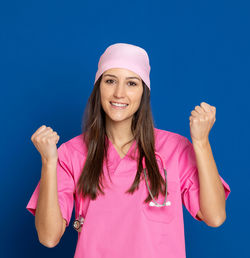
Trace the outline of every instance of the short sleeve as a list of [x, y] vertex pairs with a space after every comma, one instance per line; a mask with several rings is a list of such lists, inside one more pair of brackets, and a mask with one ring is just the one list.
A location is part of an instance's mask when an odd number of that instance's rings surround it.
[[[199, 197], [199, 178], [194, 149], [192, 144], [185, 136], [181, 136], [178, 147], [178, 155], [179, 153], [178, 161], [178, 165], [180, 181], [181, 195], [183, 204], [192, 216], [194, 218], [199, 221], [202, 220], [197, 216], [196, 216], [200, 208]], [[225, 193], [225, 199], [227, 199], [231, 191], [229, 186], [220, 175], [221, 181], [224, 187]]]
[[[67, 148], [64, 142], [58, 149], [57, 173], [57, 182], [58, 196], [58, 200], [62, 216], [67, 222], [67, 226], [69, 226], [72, 214], [74, 203], [74, 194], [75, 186], [71, 163], [70, 158], [67, 151]], [[26, 209], [34, 215], [36, 210], [37, 202], [39, 194], [40, 179], [26, 207]]]

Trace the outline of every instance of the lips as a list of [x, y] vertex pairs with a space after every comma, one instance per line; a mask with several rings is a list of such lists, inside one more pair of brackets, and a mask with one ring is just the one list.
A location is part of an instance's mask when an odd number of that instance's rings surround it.
[[112, 108], [115, 109], [120, 110], [125, 109], [129, 106], [128, 105], [129, 104], [123, 103], [127, 105], [124, 106], [117, 106], [112, 104], [112, 102], [110, 102]]

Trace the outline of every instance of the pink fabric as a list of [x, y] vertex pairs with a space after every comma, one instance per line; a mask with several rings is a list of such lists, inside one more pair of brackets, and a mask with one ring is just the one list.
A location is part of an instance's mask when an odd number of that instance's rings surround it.
[[95, 83], [101, 75], [105, 71], [112, 68], [124, 68], [130, 70], [135, 73], [138, 74], [148, 87], [150, 90], [150, 72], [151, 68], [149, 62], [149, 58], [147, 52], [143, 48], [131, 44], [123, 43], [115, 43], [117, 44], [110, 45], [104, 52], [101, 56], [98, 65], [98, 69], [95, 78]]
[[[106, 181], [108, 185], [105, 189], [105, 195], [100, 195], [96, 200], [84, 199], [82, 213], [85, 219], [82, 230], [78, 235], [74, 258], [136, 258], [140, 257], [147, 258], [155, 257], [160, 258], [186, 258], [183, 215], [183, 204], [195, 220], [201, 221], [196, 215], [199, 209], [199, 183], [198, 172], [195, 160], [195, 155], [192, 144], [187, 138], [176, 133], [155, 128], [156, 150], [164, 158], [167, 171], [168, 193], [167, 201], [171, 201], [171, 205], [164, 207], [151, 207], [143, 202], [148, 195], [145, 181], [141, 181], [138, 190], [132, 195], [124, 193], [132, 185], [136, 172], [136, 160], [131, 159], [132, 151], [135, 146], [135, 141], [125, 157], [122, 160], [109, 139], [110, 146], [108, 152], [109, 162], [104, 161], [104, 170]], [[58, 149], [59, 156], [57, 170], [59, 205], [63, 216], [67, 221], [67, 227], [70, 222], [74, 203], [75, 205], [75, 218], [78, 218], [79, 206], [79, 198], [75, 192], [75, 186], [83, 167], [87, 154], [87, 150], [82, 140], [82, 135], [79, 135], [62, 144]], [[34, 216], [39, 193], [39, 182], [26, 207]], [[229, 185], [220, 177], [224, 187], [226, 199], [231, 191]], [[164, 196], [160, 195], [156, 200], [161, 204], [164, 200]], [[164, 173], [159, 159], [157, 159], [163, 179]], [[108, 166], [113, 184], [109, 180], [107, 173]]]

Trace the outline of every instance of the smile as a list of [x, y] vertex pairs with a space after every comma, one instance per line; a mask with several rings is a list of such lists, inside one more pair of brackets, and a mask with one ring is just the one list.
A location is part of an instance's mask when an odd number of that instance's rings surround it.
[[124, 109], [129, 105], [127, 104], [123, 104], [114, 102], [110, 102], [111, 106], [116, 109]]

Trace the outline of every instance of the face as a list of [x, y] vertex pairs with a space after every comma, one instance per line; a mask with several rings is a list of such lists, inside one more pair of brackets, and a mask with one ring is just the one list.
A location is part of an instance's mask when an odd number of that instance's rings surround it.
[[[117, 122], [132, 119], [133, 115], [138, 109], [140, 105], [143, 89], [142, 81], [139, 75], [129, 70], [121, 68], [112, 68], [104, 72], [100, 84], [101, 103], [104, 110], [106, 114], [106, 118]], [[121, 104], [126, 104], [126, 106], [115, 106], [116, 103]]]

